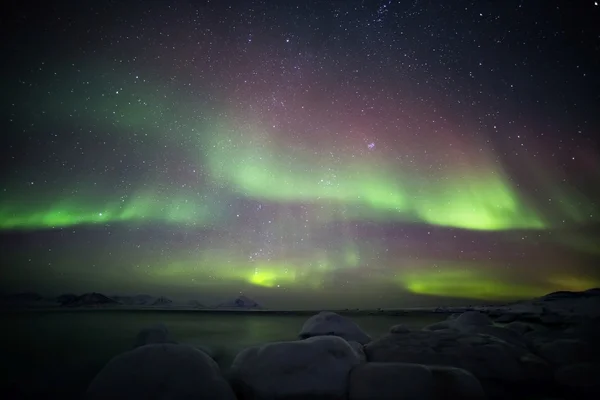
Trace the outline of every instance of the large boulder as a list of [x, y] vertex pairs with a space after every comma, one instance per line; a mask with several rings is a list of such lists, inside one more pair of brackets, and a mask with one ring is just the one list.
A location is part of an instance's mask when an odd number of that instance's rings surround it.
[[533, 330], [532, 326], [526, 323], [519, 321], [513, 321], [504, 326], [506, 327], [505, 328], [513, 331], [519, 334], [520, 335], [524, 335], [529, 332]]
[[350, 376], [348, 395], [349, 400], [393, 400], [397, 399], [410, 400], [434, 400], [446, 398], [453, 398], [467, 400], [485, 399], [485, 395], [479, 381], [471, 374], [461, 369], [449, 367], [427, 366], [419, 364], [401, 363], [381, 363], [373, 362], [354, 367]]
[[404, 325], [400, 324], [399, 324], [392, 326], [390, 329], [390, 333], [394, 334], [395, 333], [406, 333], [410, 331], [410, 329]]
[[283, 399], [341, 399], [346, 396], [349, 372], [356, 365], [361, 364], [361, 358], [346, 340], [335, 336], [317, 336], [305, 340], [270, 343], [246, 349], [235, 358], [230, 369], [230, 379], [235, 390], [240, 398], [249, 399], [268, 399], [272, 400]]
[[474, 327], [481, 327], [493, 325], [493, 322], [487, 315], [477, 311], [468, 311], [461, 314], [454, 314], [449, 316], [447, 320], [432, 324], [423, 328], [425, 330], [433, 331], [447, 329], [453, 329], [461, 331], [465, 331]]
[[168, 328], [164, 324], [160, 323], [140, 330], [135, 339], [134, 348], [150, 344], [172, 343], [176, 343], [171, 339]]
[[556, 366], [561, 366], [573, 364], [590, 361], [592, 355], [589, 350], [591, 347], [581, 340], [573, 339], [559, 339], [539, 346], [537, 353], [552, 364]]
[[499, 326], [494, 325], [493, 321], [485, 314], [477, 311], [468, 311], [457, 316], [451, 316], [445, 321], [439, 322], [422, 328], [427, 331], [431, 331], [444, 332], [449, 330], [453, 330], [469, 334], [480, 334], [489, 335], [513, 345], [524, 347], [528, 347], [528, 340], [514, 330], [509, 329]]
[[299, 338], [304, 339], [316, 336], [324, 336], [328, 335], [340, 337], [349, 341], [355, 341], [362, 344], [366, 344], [372, 340], [370, 336], [365, 333], [356, 323], [349, 319], [333, 312], [321, 312], [309, 318], [304, 324], [299, 334]]
[[348, 341], [348, 342], [354, 350], [358, 356], [361, 362], [366, 362], [366, 355], [364, 351], [364, 346], [361, 344], [355, 341]]
[[477, 326], [489, 326], [493, 325], [493, 322], [487, 315], [477, 311], [467, 311], [467, 312], [460, 314], [457, 318], [453, 320], [455, 326], [462, 328]]
[[397, 362], [449, 366], [460, 368], [470, 372], [479, 379], [491, 398], [497, 398], [495, 390], [487, 390], [492, 387], [499, 387], [508, 390], [513, 388], [515, 392], [524, 392], [537, 386], [546, 384], [552, 380], [552, 372], [548, 364], [521, 346], [513, 345], [489, 335], [467, 333], [454, 330], [444, 330], [442, 331], [413, 331], [406, 333], [397, 333], [387, 335], [375, 340], [364, 347], [368, 362]]
[[148, 344], [114, 357], [98, 374], [91, 383], [85, 397], [90, 400], [99, 400], [162, 399], [166, 400], [187, 399], [236, 400], [232, 389], [222, 376], [216, 363], [205, 353], [191, 346], [172, 344]]
[[600, 398], [600, 383], [598, 378], [600, 375], [600, 363], [582, 363], [565, 366], [560, 368], [555, 371], [555, 378], [557, 382], [569, 392], [581, 398]]
[[478, 334], [489, 335], [506, 342], [512, 345], [528, 348], [529, 342], [524, 336], [520, 334], [513, 330], [497, 326], [472, 326], [468, 328], [463, 330], [463, 332], [473, 334]]

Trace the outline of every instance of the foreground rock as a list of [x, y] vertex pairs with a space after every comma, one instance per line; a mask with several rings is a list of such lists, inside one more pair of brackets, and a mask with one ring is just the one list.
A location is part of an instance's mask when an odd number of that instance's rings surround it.
[[433, 400], [446, 399], [479, 400], [486, 398], [482, 386], [474, 376], [465, 370], [450, 367], [428, 366], [418, 364], [400, 363], [381, 363], [374, 362], [356, 366], [351, 372], [348, 396], [349, 400]]
[[146, 399], [165, 400], [192, 399], [235, 400], [235, 396], [231, 388], [222, 376], [216, 363], [207, 355], [203, 352], [190, 346], [171, 344], [149, 344], [119, 355], [110, 361], [93, 380], [88, 389], [86, 398], [90, 400]]
[[490, 335], [475, 334], [462, 332], [452, 329], [445, 329], [433, 331], [413, 331], [390, 334], [373, 341], [364, 347], [368, 362], [415, 363], [429, 365], [451, 366], [466, 370], [478, 378], [490, 398], [503, 398], [514, 393], [526, 394], [530, 391], [536, 391], [540, 385], [545, 385], [552, 382], [552, 370], [547, 363], [521, 346], [513, 345]]
[[361, 357], [346, 340], [335, 336], [318, 336], [299, 341], [271, 343], [246, 349], [235, 358], [230, 371], [231, 382], [239, 398], [246, 399], [344, 399], [346, 395], [350, 370], [361, 363]]
[[370, 336], [365, 333], [357, 324], [350, 319], [333, 312], [321, 312], [309, 318], [304, 324], [299, 334], [299, 338], [304, 339], [317, 336], [326, 336], [328, 335], [340, 337], [348, 341], [354, 341], [364, 345], [372, 340]]
[[600, 384], [599, 380], [600, 374], [600, 363], [586, 363], [574, 364], [559, 368], [555, 373], [555, 379], [567, 392], [572, 394], [574, 398], [585, 399], [596, 399], [600, 398]]

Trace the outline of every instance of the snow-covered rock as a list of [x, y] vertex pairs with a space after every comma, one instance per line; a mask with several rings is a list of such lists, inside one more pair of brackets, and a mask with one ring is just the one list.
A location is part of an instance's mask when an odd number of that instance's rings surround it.
[[533, 330], [533, 328], [529, 324], [519, 321], [515, 321], [508, 323], [505, 327], [505, 329], [508, 329], [513, 331], [521, 335], [524, 335], [529, 332]]
[[342, 399], [346, 395], [349, 373], [352, 367], [361, 363], [360, 357], [347, 341], [335, 336], [320, 336], [298, 341], [268, 343], [264, 345], [245, 349], [233, 361], [230, 372], [231, 382], [240, 398], [275, 400], [293, 398]]
[[476, 308], [480, 311], [490, 314], [498, 315], [495, 322], [511, 322], [515, 320], [551, 325], [559, 326], [571, 323], [582, 318], [596, 318], [600, 317], [600, 287], [579, 292], [575, 292], [563, 291], [551, 293], [541, 297], [530, 300], [518, 302], [501, 306], [484, 306]]
[[485, 399], [484, 391], [479, 381], [471, 374], [464, 370], [451, 367], [429, 366], [407, 363], [378, 363], [374, 362], [356, 366], [351, 371], [348, 396], [350, 400], [393, 400], [397, 399], [410, 400], [435, 400], [445, 398], [467, 400]]
[[312, 337], [329, 335], [341, 337], [349, 341], [355, 341], [361, 344], [365, 344], [371, 341], [371, 337], [364, 332], [355, 322], [348, 318], [342, 316], [333, 312], [324, 311], [309, 318], [304, 324], [299, 334], [299, 338], [303, 339]]
[[583, 363], [570, 365], [562, 367], [556, 370], [555, 375], [556, 382], [568, 389], [571, 393], [576, 392], [584, 392], [585, 394], [594, 395], [595, 398], [600, 398], [600, 363]]
[[111, 400], [154, 399], [160, 400], [189, 399], [234, 400], [235, 396], [231, 388], [221, 374], [217, 365], [211, 358], [201, 351], [190, 346], [171, 344], [156, 344], [139, 347], [115, 357], [102, 369], [90, 384], [86, 396], [87, 400]]
[[435, 390], [438, 399], [451, 399], [474, 400], [483, 400], [487, 398], [484, 390], [480, 382], [472, 373], [460, 368], [443, 366], [427, 366], [433, 375]]
[[537, 352], [540, 356], [554, 365], [561, 366], [584, 362], [591, 361], [592, 354], [590, 352], [590, 346], [586, 343], [580, 340], [574, 339], [559, 339], [542, 345], [537, 348]]
[[246, 309], [260, 309], [262, 308], [258, 303], [251, 299], [245, 296], [240, 296], [235, 299], [231, 301], [225, 302], [217, 306], [217, 308]]
[[528, 345], [528, 340], [520, 334], [513, 330], [503, 327], [494, 325], [493, 321], [486, 315], [477, 311], [469, 311], [455, 316], [451, 316], [445, 321], [439, 322], [428, 326], [422, 329], [429, 331], [445, 332], [449, 330], [453, 330], [473, 335], [478, 334], [489, 335], [511, 344], [526, 348]]
[[175, 343], [171, 338], [167, 327], [164, 324], [160, 323], [141, 330], [136, 337], [134, 348], [146, 345], [152, 344], [171, 343]]
[[361, 344], [355, 341], [348, 341], [348, 342], [355, 351], [359, 358], [361, 362], [366, 362], [366, 355], [364, 351], [364, 346]]
[[458, 327], [486, 326], [489, 326], [493, 324], [493, 322], [487, 315], [477, 311], [468, 311], [461, 314], [453, 320], [454, 325]]
[[397, 399], [408, 400], [435, 400], [435, 390], [433, 386], [433, 379], [431, 371], [425, 365], [405, 363], [389, 363], [369, 362], [352, 369], [349, 380], [348, 400], [393, 400]]
[[474, 327], [481, 327], [493, 325], [493, 321], [485, 314], [478, 311], [467, 311], [461, 314], [450, 315], [447, 320], [432, 324], [422, 329], [433, 331], [443, 329], [455, 329], [461, 331], [466, 331]]
[[442, 321], [440, 322], [434, 323], [426, 326], [422, 328], [423, 330], [428, 331], [432, 331], [445, 330], [450, 329], [450, 324], [446, 321]]
[[486, 389], [491, 384], [499, 384], [508, 388], [518, 386], [520, 391], [528, 385], [532, 387], [552, 381], [552, 374], [549, 365], [523, 347], [513, 345], [489, 335], [474, 334], [462, 332], [456, 330], [422, 331], [403, 333], [389, 334], [373, 341], [364, 347], [368, 362], [402, 362], [432, 365], [453, 366], [468, 371], [478, 378]]
[[390, 329], [390, 333], [406, 333], [410, 331], [406, 326], [401, 324], [399, 324], [392, 326]]

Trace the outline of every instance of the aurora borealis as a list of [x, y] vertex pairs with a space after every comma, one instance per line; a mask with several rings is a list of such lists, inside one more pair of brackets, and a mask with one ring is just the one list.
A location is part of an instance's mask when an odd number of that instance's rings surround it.
[[592, 0], [580, 11], [568, 9], [567, 2], [483, 2], [315, 1], [163, 1], [65, 2], [8, 11], [15, 40], [3, 43], [3, 57], [13, 61], [5, 71], [0, 214], [3, 290], [30, 290], [55, 293], [70, 292], [142, 293], [212, 300], [233, 297], [241, 291], [268, 307], [401, 307], [459, 301], [483, 302], [531, 297], [557, 290], [578, 290], [600, 285], [599, 252], [600, 155], [597, 150], [600, 71], [598, 36], [593, 32], [600, 9]]

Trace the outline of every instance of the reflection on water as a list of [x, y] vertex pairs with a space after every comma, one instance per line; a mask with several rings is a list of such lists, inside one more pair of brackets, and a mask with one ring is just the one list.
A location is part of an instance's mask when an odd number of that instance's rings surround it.
[[[227, 369], [236, 353], [246, 347], [271, 341], [294, 340], [307, 316], [288, 315], [240, 314], [155, 311], [144, 311], [136, 312], [91, 310], [66, 312], [30, 312], [1, 314], [4, 340], [0, 340], [0, 381], [2, 393], [9, 393], [20, 398], [24, 395], [60, 396], [64, 398], [79, 398], [93, 377], [112, 357], [131, 348], [140, 329], [161, 322], [167, 325], [174, 339], [181, 343], [218, 349], [221, 356], [218, 361], [223, 369]], [[401, 323], [416, 328], [445, 319], [440, 315], [398, 316], [374, 316], [364, 315], [351, 318], [374, 338], [386, 333], [392, 325]]]

